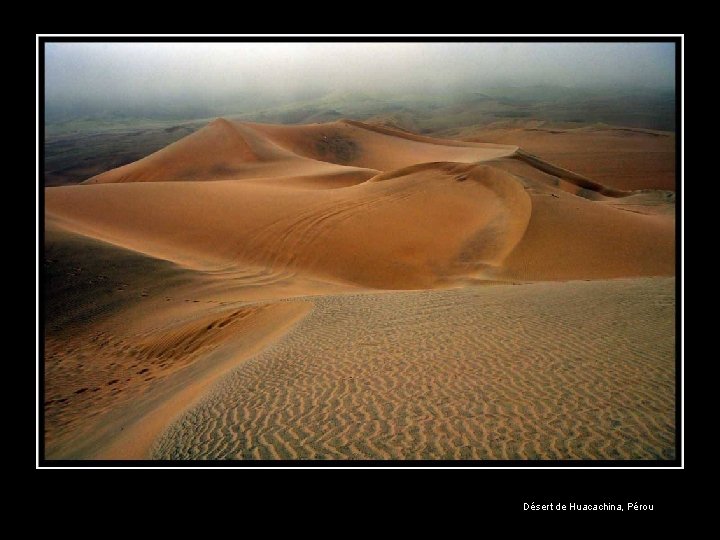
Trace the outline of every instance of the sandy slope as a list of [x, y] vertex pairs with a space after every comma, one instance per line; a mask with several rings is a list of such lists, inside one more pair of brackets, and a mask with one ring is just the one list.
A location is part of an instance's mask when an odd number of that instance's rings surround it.
[[523, 279], [544, 279], [673, 274], [674, 268], [674, 222], [671, 216], [649, 216], [623, 211], [538, 184], [536, 194], [518, 178], [490, 165], [431, 164], [401, 170], [355, 186], [323, 191], [285, 189], [230, 181], [207, 183], [136, 183], [60, 187], [46, 191], [47, 214], [61, 218], [68, 228], [148, 254], [200, 269], [229, 264], [259, 264], [277, 271], [298, 271], [341, 281], [382, 288], [433, 287], [459, 277], [516, 278], [521, 266]]
[[598, 182], [622, 190], [652, 189], [675, 190], [675, 137], [673, 133], [630, 128], [621, 128], [606, 126], [587, 127], [574, 129], [537, 127], [511, 127], [502, 126], [479, 129], [467, 129], [451, 134], [472, 141], [478, 141], [517, 145], [525, 150], [570, 170], [588, 176]]
[[329, 283], [320, 284], [287, 274], [281, 275], [250, 267], [208, 274], [199, 273], [89, 238], [61, 231], [51, 223], [46, 230], [45, 389], [44, 403], [46, 455], [50, 458], [145, 457], [153, 440], [167, 424], [221, 374], [280, 335], [309, 308], [309, 304], [276, 302], [265, 298], [334, 290]]
[[58, 188], [47, 191], [47, 214], [61, 216], [68, 227], [138, 251], [199, 268], [231, 264], [261, 264], [276, 270], [303, 271], [333, 279], [386, 288], [432, 286], [439, 280], [474, 271], [485, 266], [499, 264], [521, 238], [530, 216], [530, 200], [519, 183], [498, 170], [489, 167], [446, 164], [341, 189], [316, 191], [283, 189], [237, 182], [191, 183], [134, 183]]
[[[165, 426], [234, 368], [240, 371], [164, 438], [156, 457], [584, 457], [671, 458], [672, 362], [672, 279], [612, 279], [674, 275], [674, 194], [658, 191], [631, 193], [598, 184], [592, 170], [581, 174], [509, 146], [437, 140], [347, 121], [305, 126], [266, 126], [219, 120], [147, 158], [92, 178], [89, 185], [46, 188], [46, 440], [48, 457], [145, 457]], [[533, 286], [486, 285], [535, 280]], [[376, 293], [380, 290], [425, 289], [414, 293]], [[490, 395], [496, 407], [476, 401]], [[261, 411], [254, 398], [271, 404]], [[415, 402], [426, 394], [432, 405]], [[598, 282], [546, 283], [592, 279]]]
[[138, 161], [87, 179], [86, 184], [128, 182], [181, 181], [262, 178], [297, 177], [328, 178], [331, 183], [339, 177], [353, 180], [345, 183], [357, 183], [374, 175], [378, 171], [337, 165], [305, 158], [285, 150], [243, 124], [217, 119], [198, 131]]
[[428, 161], [475, 162], [511, 154], [515, 150], [514, 146], [436, 140], [397, 132], [390, 133], [356, 122], [345, 121], [304, 126], [271, 126], [218, 119], [198, 131], [138, 161], [101, 174], [87, 180], [87, 184], [129, 182], [220, 180], [225, 179], [296, 179], [301, 185], [306, 181], [314, 187], [311, 179], [327, 178], [331, 186], [348, 185], [366, 180], [380, 172]]
[[208, 398], [173, 425], [158, 444], [153, 457], [164, 459], [668, 459], [674, 457], [674, 278], [647, 278], [630, 280], [474, 287], [455, 290], [322, 297], [314, 300], [314, 311], [283, 339], [237, 369]]
[[[48, 314], [50, 331], [46, 339], [46, 442], [48, 458], [145, 458], [151, 455], [157, 458], [353, 458], [500, 459], [672, 458], [674, 433], [674, 279], [662, 278], [501, 286], [485, 285], [448, 290], [339, 295], [331, 287], [300, 282], [290, 289], [279, 279], [267, 279], [258, 287], [237, 270], [214, 274], [196, 273], [83, 237], [51, 232], [49, 265], [58, 266], [53, 282], [72, 286]], [[108, 298], [120, 295], [119, 303], [101, 302], [93, 289], [78, 286], [103, 276]], [[112, 308], [88, 314], [99, 302]], [[259, 293], [280, 298], [257, 301]], [[84, 313], [67, 321], [64, 312]], [[165, 428], [177, 420], [157, 445]]]
[[516, 145], [504, 145], [467, 142], [418, 136], [406, 132], [390, 130], [353, 121], [339, 121], [333, 123], [309, 125], [285, 125], [251, 124], [252, 128], [264, 134], [275, 143], [294, 153], [308, 158], [346, 165], [387, 171], [425, 162], [443, 161], [462, 162], [466, 163], [484, 161], [512, 154], [516, 149]]

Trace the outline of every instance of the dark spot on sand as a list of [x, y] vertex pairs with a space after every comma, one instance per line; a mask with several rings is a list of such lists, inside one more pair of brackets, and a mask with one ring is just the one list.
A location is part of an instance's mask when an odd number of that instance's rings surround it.
[[329, 136], [325, 135], [315, 142], [315, 150], [321, 156], [333, 162], [344, 164], [349, 162], [359, 155], [359, 149], [357, 143], [352, 139], [337, 134]]

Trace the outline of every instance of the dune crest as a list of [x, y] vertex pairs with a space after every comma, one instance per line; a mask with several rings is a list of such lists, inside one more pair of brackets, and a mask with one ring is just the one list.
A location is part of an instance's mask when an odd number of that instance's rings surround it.
[[377, 288], [396, 289], [444, 286], [460, 278], [524, 280], [603, 278], [674, 274], [674, 222], [671, 216], [643, 215], [595, 202], [543, 185], [528, 189], [519, 178], [495, 166], [448, 163], [427, 164], [377, 176], [371, 181], [339, 189], [320, 190], [281, 188], [243, 182], [134, 183], [55, 188], [47, 193], [47, 211], [69, 229], [196, 269], [210, 269], [226, 265], [253, 264]]
[[[306, 274], [333, 281], [387, 289], [427, 288], [448, 285], [459, 279], [528, 280], [602, 278], [674, 274], [674, 221], [668, 212], [638, 211], [617, 201], [632, 199], [634, 205], [648, 203], [652, 197], [610, 188], [512, 146], [438, 140], [349, 121], [297, 126], [250, 124], [218, 119], [199, 131], [138, 162], [108, 172], [88, 182], [102, 185], [55, 188], [47, 191], [47, 213], [72, 230], [195, 269], [209, 269], [230, 265], [258, 265], [276, 271]], [[167, 182], [182, 179], [211, 180], [215, 182]], [[665, 197], [655, 197], [664, 206]]]
[[[531, 214], [530, 199], [519, 182], [506, 172], [482, 165], [442, 163], [416, 171], [412, 168], [388, 181], [366, 183], [335, 190], [294, 190], [236, 182], [193, 182], [173, 184], [159, 183], [127, 183], [52, 189], [47, 193], [47, 210], [69, 229], [193, 268], [210, 268], [230, 264], [260, 264], [275, 269], [287, 269], [380, 288], [431, 287], [454, 276], [477, 272], [484, 267], [499, 265], [523, 235]], [[187, 222], [195, 225], [188, 231]]]
[[[301, 125], [272, 125], [247, 123], [218, 118], [198, 131], [141, 160], [101, 174], [87, 180], [88, 184], [160, 181], [196, 181], [240, 179], [261, 179], [276, 184], [278, 179], [285, 179], [288, 186], [296, 182], [301, 185], [308, 176], [334, 178], [341, 177], [345, 180], [342, 185], [362, 182], [378, 173], [429, 161], [479, 162], [513, 154], [518, 147], [509, 145], [487, 144], [435, 139], [346, 120], [323, 124]], [[337, 188], [330, 179], [326, 184]]]
[[85, 184], [141, 182], [191, 181], [205, 181], [235, 179], [267, 179], [328, 176], [332, 180], [340, 176], [345, 178], [352, 177], [354, 183], [360, 182], [374, 175], [377, 171], [354, 167], [348, 167], [305, 158], [287, 151], [243, 124], [218, 118], [203, 128], [140, 160], [106, 172], [88, 179]]
[[466, 140], [518, 145], [525, 151], [540, 157], [564, 168], [591, 178], [596, 182], [615, 189], [628, 191], [646, 189], [676, 190], [675, 134], [671, 132], [655, 131], [604, 125], [577, 127], [545, 127], [546, 122], [520, 121], [520, 125], [507, 125], [503, 123], [480, 128], [474, 127], [450, 131], [452, 135]]
[[298, 155], [313, 159], [339, 164], [387, 171], [425, 162], [442, 161], [473, 163], [511, 155], [517, 150], [517, 146], [435, 139], [370, 125], [355, 121], [344, 120], [330, 123], [307, 125], [289, 125], [247, 124], [257, 131], [262, 133], [276, 144]]

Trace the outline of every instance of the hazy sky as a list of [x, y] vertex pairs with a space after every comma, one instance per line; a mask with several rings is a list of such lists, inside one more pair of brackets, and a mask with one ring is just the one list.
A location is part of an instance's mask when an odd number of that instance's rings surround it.
[[211, 101], [246, 92], [259, 92], [286, 98], [298, 97], [304, 94], [337, 90], [391, 90], [432, 91], [506, 84], [511, 85], [549, 84], [568, 86], [633, 86], [667, 88], [674, 86], [674, 44], [647, 43], [255, 43], [233, 44], [211, 43], [114, 43], [48, 43], [46, 47], [46, 98], [48, 103], [83, 102], [118, 104], [156, 100]]

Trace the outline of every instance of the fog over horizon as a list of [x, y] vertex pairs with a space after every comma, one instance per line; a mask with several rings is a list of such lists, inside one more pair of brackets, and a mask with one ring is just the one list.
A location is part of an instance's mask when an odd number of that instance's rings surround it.
[[272, 103], [292, 102], [338, 92], [439, 94], [478, 91], [488, 87], [549, 85], [576, 88], [642, 89], [672, 91], [675, 84], [675, 45], [671, 43], [46, 43], [45, 48], [45, 102], [48, 110], [82, 114], [103, 110], [126, 110], [176, 107], [192, 110], [242, 109]]

